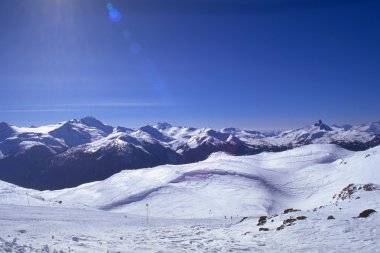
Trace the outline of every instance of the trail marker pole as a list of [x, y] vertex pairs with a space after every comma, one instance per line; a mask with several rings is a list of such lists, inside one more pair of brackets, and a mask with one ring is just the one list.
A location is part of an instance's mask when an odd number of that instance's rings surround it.
[[28, 206], [30, 206], [29, 197], [28, 193], [26, 192], [27, 199], [28, 203]]
[[146, 212], [147, 210], [146, 217], [146, 221], [148, 225], [149, 223], [149, 206], [147, 202], [146, 207]]

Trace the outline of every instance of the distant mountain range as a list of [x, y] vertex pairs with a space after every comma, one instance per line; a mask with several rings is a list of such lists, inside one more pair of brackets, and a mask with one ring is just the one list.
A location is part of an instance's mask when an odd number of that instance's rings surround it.
[[72, 120], [52, 125], [37, 127], [17, 127], [4, 122], [0, 123], [0, 179], [20, 186], [42, 190], [49, 189], [59, 189], [77, 186], [84, 183], [101, 180], [126, 169], [137, 169], [166, 164], [181, 164], [201, 161], [205, 159], [212, 153], [221, 151], [236, 155], [250, 155], [265, 152], [273, 152], [282, 151], [309, 144], [336, 144], [346, 149], [354, 151], [365, 150], [380, 144], [380, 122], [358, 125], [329, 126], [320, 121], [315, 124], [292, 130], [266, 133], [262, 132], [232, 128], [217, 129], [173, 126], [167, 123], [160, 123], [135, 129], [123, 127], [114, 127], [107, 125], [92, 117], [88, 117], [78, 120]]

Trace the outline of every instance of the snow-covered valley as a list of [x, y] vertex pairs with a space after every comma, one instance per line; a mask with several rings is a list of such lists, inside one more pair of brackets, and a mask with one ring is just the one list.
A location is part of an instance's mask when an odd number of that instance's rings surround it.
[[[265, 153], [249, 156], [232, 156], [221, 152], [212, 154], [207, 160], [196, 163], [183, 165], [164, 165], [152, 168], [123, 171], [105, 180], [86, 184], [73, 188], [51, 191], [41, 191], [26, 189], [4, 182], [0, 182], [0, 251], [7, 252], [235, 252], [243, 251], [247, 252], [377, 252], [379, 248], [380, 220], [377, 213], [380, 209], [380, 146], [365, 151], [353, 152], [331, 144], [313, 144], [278, 153]], [[369, 209], [377, 211], [365, 218], [359, 218], [359, 213]]]

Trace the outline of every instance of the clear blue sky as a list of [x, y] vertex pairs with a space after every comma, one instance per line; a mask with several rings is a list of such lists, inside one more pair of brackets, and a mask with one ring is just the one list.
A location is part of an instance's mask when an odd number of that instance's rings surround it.
[[38, 125], [92, 115], [110, 124], [134, 127], [159, 121], [166, 121], [181, 125], [221, 127], [232, 126], [255, 129], [296, 127], [311, 123], [321, 118], [330, 123], [360, 123], [380, 120], [380, 0], [222, 0], [128, 0], [118, 1], [82, 0], [0, 0], [0, 120], [19, 125]]

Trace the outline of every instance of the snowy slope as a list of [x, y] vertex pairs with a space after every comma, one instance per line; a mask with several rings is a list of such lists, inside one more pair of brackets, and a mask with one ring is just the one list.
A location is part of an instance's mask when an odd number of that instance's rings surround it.
[[[75, 188], [53, 191], [35, 191], [0, 182], [0, 252], [128, 252], [319, 252], [376, 252], [379, 247], [380, 174], [377, 167], [380, 162], [380, 146], [361, 152], [350, 152], [336, 145], [322, 144], [313, 144], [283, 152], [238, 157], [219, 152], [214, 154], [204, 161], [186, 165], [168, 165], [133, 171], [123, 171], [103, 181], [88, 183]], [[367, 209], [378, 211], [367, 218], [358, 218], [359, 213]], [[147, 202], [149, 206], [149, 219], [146, 218]], [[284, 210], [291, 208], [298, 210]]]
[[152, 215], [157, 217], [198, 218], [233, 216], [251, 216], [263, 214], [272, 214], [288, 207], [307, 209], [330, 203], [332, 196], [351, 183], [380, 183], [380, 177], [374, 172], [376, 165], [380, 160], [379, 147], [368, 151], [353, 153], [334, 145], [319, 145], [315, 144], [292, 150], [278, 153], [263, 153], [258, 155], [242, 157], [236, 157], [221, 153], [215, 154], [205, 161], [193, 164], [183, 165], [168, 165], [134, 171], [124, 171], [115, 175], [104, 181], [86, 184], [75, 188], [49, 192], [44, 192], [41, 196], [47, 199], [58, 200], [72, 204], [79, 203], [104, 210], [137, 214], [145, 213], [146, 203], [150, 203]]

